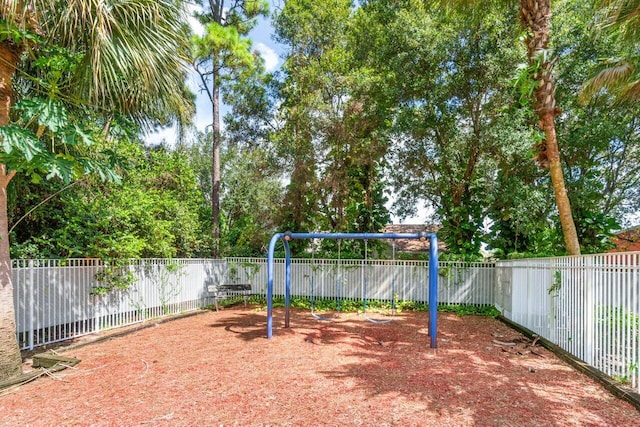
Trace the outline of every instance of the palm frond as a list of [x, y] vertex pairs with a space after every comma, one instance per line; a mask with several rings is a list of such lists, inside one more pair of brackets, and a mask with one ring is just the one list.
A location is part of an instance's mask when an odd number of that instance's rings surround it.
[[608, 25], [623, 24], [636, 20], [640, 17], [640, 1], [636, 0], [604, 0], [602, 2], [609, 12], [607, 22]]
[[607, 28], [614, 28], [619, 30], [622, 37], [628, 40], [637, 40], [640, 30], [640, 0], [600, 0], [605, 10], [605, 18], [602, 23], [602, 27]]
[[605, 68], [601, 70], [592, 78], [587, 81], [583, 86], [579, 98], [582, 103], [587, 102], [603, 89], [607, 89], [613, 93], [619, 93], [623, 87], [627, 85], [629, 77], [636, 71], [635, 65], [628, 61], [624, 60], [613, 62], [609, 62]]
[[[189, 38], [186, 11], [182, 0], [0, 0], [0, 18], [21, 28], [36, 32], [46, 39], [48, 43], [66, 47], [72, 52], [83, 55], [83, 60], [77, 68], [73, 96], [99, 109], [115, 110], [141, 119], [154, 117], [183, 116], [186, 111], [193, 111], [188, 105], [192, 101], [183, 96], [182, 86], [188, 71]], [[172, 113], [162, 109], [172, 109]]]
[[636, 102], [640, 100], [640, 80], [635, 80], [635, 81], [628, 83], [624, 88], [620, 95], [620, 100], [624, 102]]

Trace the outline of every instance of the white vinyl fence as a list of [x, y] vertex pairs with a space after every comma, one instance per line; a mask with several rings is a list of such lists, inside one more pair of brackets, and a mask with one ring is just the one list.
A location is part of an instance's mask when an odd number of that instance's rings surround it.
[[[492, 263], [439, 263], [439, 304], [494, 305], [509, 319], [530, 329], [610, 376], [627, 382], [640, 392], [640, 252], [507, 261]], [[14, 260], [13, 273], [18, 338], [21, 348], [29, 348], [107, 329], [143, 322], [148, 319], [197, 309], [212, 304], [206, 285], [220, 283], [249, 283], [257, 295], [266, 293], [267, 271], [266, 260], [262, 258], [228, 258], [223, 260], [198, 259], [138, 260], [117, 267], [104, 265], [96, 260]], [[323, 298], [397, 300], [428, 302], [428, 263], [419, 261], [294, 259], [292, 263], [292, 296]], [[100, 288], [119, 276], [130, 277], [130, 288], [100, 295]], [[274, 296], [284, 296], [284, 260], [276, 260], [274, 275]]]
[[[395, 298], [400, 301], [428, 302], [428, 261], [378, 260], [292, 259], [291, 268], [291, 288], [292, 296], [362, 300], [362, 299], [391, 301]], [[494, 263], [471, 263], [439, 262], [439, 295], [438, 300], [440, 304], [459, 304], [494, 305]], [[266, 260], [259, 258], [227, 258], [228, 268], [228, 280], [232, 283], [252, 283], [255, 290], [266, 293], [267, 273]], [[284, 259], [276, 259], [274, 263], [274, 296], [284, 296]]]
[[496, 307], [509, 319], [532, 330], [582, 360], [616, 379], [628, 382], [631, 387], [640, 391], [640, 377], [638, 367], [640, 360], [640, 253], [621, 253], [600, 255], [507, 261], [496, 262]]
[[[261, 258], [229, 258], [224, 260], [196, 259], [155, 259], [135, 260], [122, 264], [106, 266], [99, 260], [74, 259], [70, 260], [15, 260], [13, 264], [14, 298], [19, 345], [25, 349], [100, 331], [143, 322], [148, 319], [195, 310], [213, 303], [212, 297], [207, 291], [207, 285], [223, 283], [250, 283], [255, 294], [266, 294], [267, 270], [266, 260]], [[405, 300], [428, 302], [428, 262], [389, 261], [319, 260], [295, 260], [292, 264], [292, 295], [305, 297], [355, 299]], [[443, 303], [490, 305], [493, 300], [494, 264], [441, 263], [440, 290], [439, 301]], [[276, 262], [274, 296], [284, 296], [284, 259]], [[115, 289], [103, 294], [106, 285], [121, 282], [130, 286], [126, 289]]]
[[[99, 260], [72, 259], [68, 260], [13, 260], [14, 299], [19, 345], [23, 348], [30, 348], [104, 330], [139, 323], [148, 319], [197, 309], [211, 303], [210, 297], [206, 292], [207, 285], [219, 282], [226, 272], [226, 263], [222, 261], [197, 259], [183, 259], [175, 260], [157, 259], [135, 260], [120, 266], [106, 266]], [[125, 290], [115, 290], [101, 295], [100, 288], [123, 279], [130, 278], [130, 287]]]

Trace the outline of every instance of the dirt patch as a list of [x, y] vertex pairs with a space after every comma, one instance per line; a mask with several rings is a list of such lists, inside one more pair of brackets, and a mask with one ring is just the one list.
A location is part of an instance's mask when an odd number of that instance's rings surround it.
[[571, 426], [640, 425], [638, 412], [630, 405], [612, 396], [590, 378], [574, 370], [547, 351], [495, 319], [439, 313], [439, 349], [428, 348], [427, 313], [403, 313], [389, 324], [371, 324], [358, 315], [344, 315], [332, 322], [315, 320], [308, 312], [292, 311], [291, 329], [283, 329], [282, 311], [274, 314], [274, 339], [266, 340], [266, 312], [235, 308], [179, 319], [79, 347], [64, 350], [63, 355], [83, 360], [78, 366], [22, 386], [0, 397], [1, 422], [8, 426], [91, 425], [95, 426], [130, 425], [190, 426], [194, 425], [257, 426], [355, 425], [376, 426]]

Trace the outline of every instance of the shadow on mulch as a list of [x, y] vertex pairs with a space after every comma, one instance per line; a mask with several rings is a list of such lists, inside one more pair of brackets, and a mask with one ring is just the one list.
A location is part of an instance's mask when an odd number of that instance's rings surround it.
[[[284, 319], [274, 319], [274, 340], [280, 335], [291, 335], [297, 333], [295, 328], [306, 331], [304, 341], [309, 344], [333, 344], [355, 339], [352, 347], [363, 350], [348, 354], [361, 360], [356, 364], [345, 365], [338, 371], [323, 371], [324, 375], [335, 380], [356, 379], [364, 388], [369, 389], [371, 395], [396, 392], [422, 396], [433, 392], [433, 388], [449, 388], [451, 383], [465, 383], [467, 375], [467, 367], [483, 372], [483, 366], [478, 366], [474, 356], [467, 356], [460, 366], [465, 369], [453, 370], [444, 368], [424, 367], [422, 371], [416, 370], [416, 366], [408, 366], [388, 356], [389, 351], [402, 351], [403, 346], [396, 342], [397, 333], [389, 333], [388, 329], [378, 329], [374, 326], [368, 328], [364, 325], [354, 327], [353, 322], [349, 321], [345, 322], [338, 313], [334, 321], [310, 317], [296, 316], [291, 328], [284, 329]], [[632, 404], [636, 409], [640, 410], [640, 395], [632, 390], [619, 384], [609, 377], [544, 339], [536, 339], [537, 335], [530, 331], [501, 317], [501, 321], [511, 328], [532, 340], [540, 340], [540, 344], [579, 371], [596, 380], [615, 396]], [[243, 313], [234, 317], [208, 325], [215, 328], [223, 328], [243, 340], [266, 339], [266, 319], [263, 313]], [[465, 394], [473, 398], [489, 389], [497, 389], [509, 385], [504, 379], [493, 375], [481, 374], [480, 379], [476, 378], [475, 383], [482, 383], [479, 389], [470, 384], [465, 386]], [[390, 369], [413, 370], [412, 378], [399, 384], [389, 382], [387, 373]], [[401, 317], [394, 327], [407, 328], [417, 330], [426, 327], [413, 317], [408, 320]], [[536, 394], [527, 389], [523, 396], [532, 404], [532, 397]], [[554, 386], [563, 387], [562, 382], [554, 382]], [[545, 399], [538, 399], [541, 406]], [[426, 344], [427, 334], [423, 331]], [[533, 368], [530, 373], [535, 374]]]
[[257, 339], [266, 339], [266, 317], [262, 314], [250, 312], [252, 313], [239, 313], [235, 317], [213, 323], [206, 325], [212, 328], [219, 328], [236, 335], [236, 337], [246, 341], [251, 341]]

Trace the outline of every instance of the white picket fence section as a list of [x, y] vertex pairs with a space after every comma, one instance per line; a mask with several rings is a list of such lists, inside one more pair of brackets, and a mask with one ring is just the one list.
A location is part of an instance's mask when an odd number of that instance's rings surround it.
[[[378, 260], [293, 259], [291, 265], [291, 291], [293, 296], [324, 298], [331, 299], [335, 298], [357, 300], [394, 300], [403, 301], [428, 302], [428, 261]], [[457, 304], [494, 305], [495, 263], [475, 263], [439, 262], [439, 293], [438, 300], [440, 304]], [[260, 258], [227, 258], [228, 268], [228, 280], [232, 283], [251, 283], [254, 288], [266, 293], [267, 267], [265, 260]], [[274, 263], [274, 296], [284, 296], [284, 259], [276, 259]]]
[[134, 260], [115, 270], [120, 274], [131, 272], [134, 278], [131, 287], [126, 290], [110, 292], [104, 295], [96, 294], [96, 287], [105, 285], [97, 280], [99, 272], [104, 272], [107, 267], [99, 260], [72, 259], [68, 260], [13, 260], [14, 301], [19, 345], [24, 349], [47, 344], [104, 330], [143, 322], [148, 319], [194, 310], [212, 303], [210, 296], [206, 291], [207, 285], [219, 282], [226, 272], [226, 263], [222, 260], [192, 259], [179, 259], [173, 260], [157, 259]]
[[504, 261], [496, 262], [496, 307], [509, 319], [532, 330], [582, 360], [616, 379], [627, 381], [631, 387], [640, 392], [640, 280], [640, 253], [623, 253], [570, 257]]
[[[494, 305], [509, 319], [530, 329], [607, 374], [626, 381], [640, 393], [640, 252], [506, 261], [491, 263], [439, 263], [439, 304]], [[218, 283], [250, 283], [255, 293], [266, 293], [267, 271], [266, 260], [262, 258], [229, 258], [222, 260], [200, 259], [151, 259], [131, 261], [121, 268], [134, 276], [131, 288], [102, 295], [95, 295], [95, 287], [101, 285], [97, 279], [106, 268], [99, 260], [15, 260], [13, 266], [16, 316], [19, 344], [25, 349], [100, 331], [143, 322], [148, 319], [199, 309], [213, 303], [206, 286]], [[414, 301], [428, 303], [428, 262], [396, 260], [358, 260], [294, 259], [292, 263], [292, 296], [323, 298]], [[284, 296], [284, 260], [276, 260], [274, 275], [274, 296]]]

